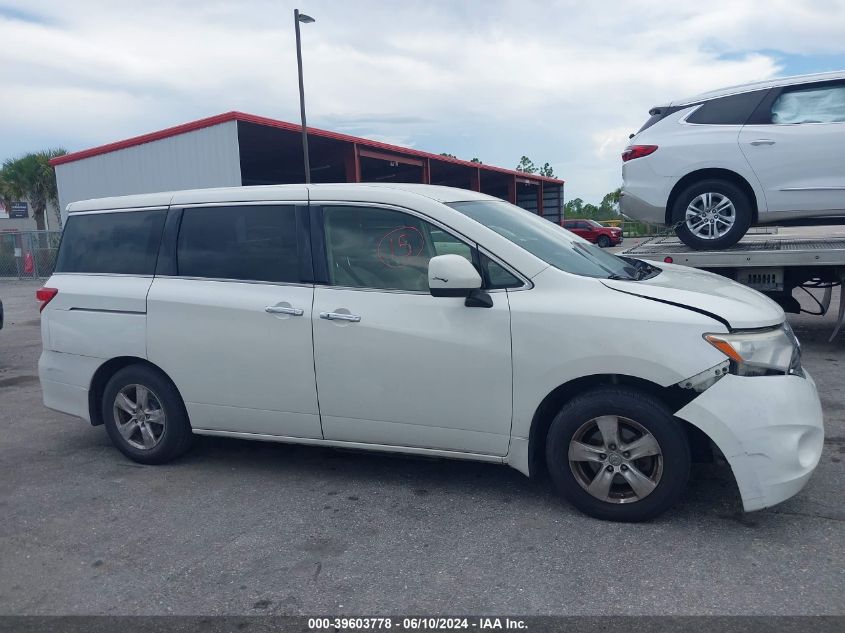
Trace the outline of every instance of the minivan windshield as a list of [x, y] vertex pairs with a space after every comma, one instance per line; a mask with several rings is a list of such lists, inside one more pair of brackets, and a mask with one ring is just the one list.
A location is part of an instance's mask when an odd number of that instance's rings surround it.
[[478, 200], [449, 203], [450, 207], [491, 229], [552, 266], [568, 273], [597, 278], [638, 280], [658, 274], [659, 269], [644, 262], [615, 256], [592, 244], [581, 239], [559, 226], [528, 211], [504, 201], [492, 200]]

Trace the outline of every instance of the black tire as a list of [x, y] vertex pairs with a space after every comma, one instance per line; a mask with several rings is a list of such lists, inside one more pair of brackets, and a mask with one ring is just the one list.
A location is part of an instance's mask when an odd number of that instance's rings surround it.
[[597, 240], [597, 245], [602, 248], [606, 248], [610, 246], [610, 239], [605, 235], [600, 235]]
[[701, 195], [711, 193], [726, 198], [733, 204], [734, 212], [734, 219], [733, 224], [725, 234], [712, 239], [700, 236], [693, 232], [686, 222], [677, 226], [676, 233], [682, 242], [696, 250], [718, 250], [728, 248], [738, 242], [746, 233], [751, 225], [753, 214], [752, 206], [747, 194], [738, 186], [728, 181], [716, 179], [708, 179], [696, 183], [686, 188], [677, 198], [674, 203], [671, 216], [673, 225], [685, 220], [687, 207]]
[[[565, 404], [550, 426], [546, 441], [546, 461], [551, 480], [559, 493], [585, 514], [604, 520], [631, 522], [647, 521], [663, 513], [675, 504], [685, 489], [689, 476], [691, 457], [686, 431], [661, 402], [649, 395], [629, 387], [602, 387], [580, 395]], [[612, 451], [599, 442], [597, 458], [605, 457], [604, 461], [571, 460], [570, 449], [572, 441], [598, 418], [607, 419], [616, 418], [623, 442]], [[636, 429], [628, 424], [633, 421], [644, 431], [638, 439], [650, 434], [656, 443], [659, 454], [631, 460], [622, 457], [622, 447], [633, 443], [637, 436]], [[591, 468], [595, 470], [595, 477], [609, 477], [611, 482], [604, 501], [586, 490]], [[639, 473], [651, 477], [650, 490], [639, 497], [627, 478], [639, 479]], [[585, 436], [579, 436], [584, 446], [591, 442]], [[615, 468], [611, 473], [606, 468]]]
[[[105, 387], [101, 404], [102, 416], [107, 433], [114, 444], [122, 453], [134, 461], [146, 464], [160, 464], [173, 460], [186, 452], [193, 444], [193, 436], [185, 407], [177, 389], [167, 377], [152, 367], [138, 364], [128, 366], [115, 373]], [[122, 392], [129, 400], [121, 400], [123, 407], [145, 399], [138, 393], [138, 386], [149, 391], [146, 399], [151, 413], [140, 423], [128, 412], [132, 407], [125, 409], [117, 404], [118, 395]], [[120, 428], [131, 435], [125, 437]], [[144, 447], [148, 439], [150, 448]], [[156, 413], [162, 411], [163, 416]]]

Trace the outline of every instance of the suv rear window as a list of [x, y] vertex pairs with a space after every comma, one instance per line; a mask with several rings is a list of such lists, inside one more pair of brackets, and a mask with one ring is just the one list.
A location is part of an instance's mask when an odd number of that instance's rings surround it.
[[99, 273], [153, 276], [167, 210], [152, 210], [82, 214], [71, 214], [65, 227], [54, 272], [61, 273]]
[[727, 96], [706, 101], [685, 120], [689, 123], [698, 124], [733, 125], [744, 125], [768, 92], [768, 89], [761, 90]]
[[663, 107], [658, 107], [652, 108], [649, 112], [650, 117], [637, 132], [636, 134], [640, 133], [652, 126], [667, 116], [679, 110], [679, 107], [661, 106]]

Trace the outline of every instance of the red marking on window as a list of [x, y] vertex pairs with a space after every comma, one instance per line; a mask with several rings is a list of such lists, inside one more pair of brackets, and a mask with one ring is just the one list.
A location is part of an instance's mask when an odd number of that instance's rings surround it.
[[407, 265], [400, 260], [408, 258], [419, 256], [424, 248], [424, 239], [422, 234], [417, 228], [409, 226], [402, 226], [394, 229], [383, 236], [380, 240], [377, 247], [377, 255], [382, 264], [388, 267], [396, 268]]

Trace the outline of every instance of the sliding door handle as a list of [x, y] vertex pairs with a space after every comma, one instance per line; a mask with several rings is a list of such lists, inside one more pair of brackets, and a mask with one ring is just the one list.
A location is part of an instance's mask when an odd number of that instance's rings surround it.
[[352, 314], [332, 312], [320, 312], [318, 316], [322, 319], [331, 320], [339, 320], [353, 322], [361, 322], [361, 316]]
[[284, 314], [296, 316], [303, 316], [304, 310], [300, 308], [297, 308], [281, 306], [275, 305], [277, 306], [269, 306], [265, 307], [265, 312], [272, 314]]

